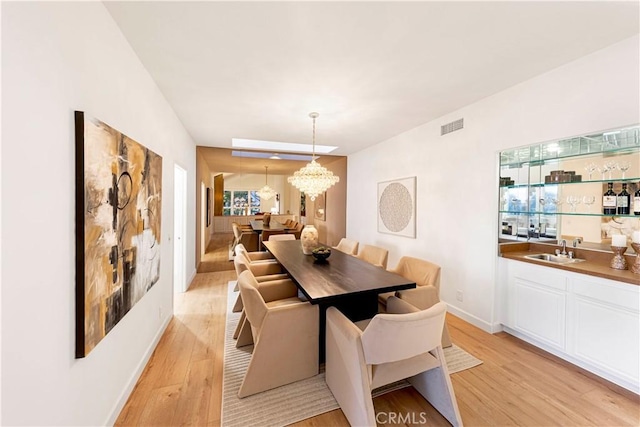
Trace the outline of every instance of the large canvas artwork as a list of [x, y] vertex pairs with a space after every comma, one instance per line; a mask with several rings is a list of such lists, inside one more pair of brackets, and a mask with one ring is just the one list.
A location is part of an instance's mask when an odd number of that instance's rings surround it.
[[162, 157], [102, 122], [78, 111], [75, 115], [76, 147], [76, 358], [85, 357], [145, 294], [159, 280], [160, 271]]
[[416, 238], [416, 177], [411, 177], [378, 183], [378, 232], [413, 238]]

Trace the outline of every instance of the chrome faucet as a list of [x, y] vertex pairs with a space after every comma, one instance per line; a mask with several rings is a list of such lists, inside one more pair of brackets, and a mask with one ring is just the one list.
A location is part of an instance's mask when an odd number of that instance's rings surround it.
[[576, 248], [577, 246], [577, 244], [582, 243], [582, 239], [583, 238], [577, 237], [573, 239], [573, 247]]
[[559, 245], [562, 249], [560, 253], [560, 255], [565, 256], [567, 256], [566, 245], [566, 240], [564, 239], [562, 239]]

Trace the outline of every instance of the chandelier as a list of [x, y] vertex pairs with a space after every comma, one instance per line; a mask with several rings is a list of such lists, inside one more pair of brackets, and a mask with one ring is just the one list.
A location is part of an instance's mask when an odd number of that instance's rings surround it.
[[333, 175], [333, 173], [315, 161], [315, 122], [319, 114], [315, 112], [308, 114], [313, 120], [313, 136], [312, 161], [299, 170], [295, 172], [293, 176], [288, 177], [288, 182], [297, 188], [306, 195], [313, 201], [319, 195], [339, 181], [339, 177]]
[[267, 178], [268, 166], [265, 166], [265, 186], [262, 187], [257, 193], [261, 200], [269, 200], [275, 196], [276, 192], [276, 191], [267, 185]]

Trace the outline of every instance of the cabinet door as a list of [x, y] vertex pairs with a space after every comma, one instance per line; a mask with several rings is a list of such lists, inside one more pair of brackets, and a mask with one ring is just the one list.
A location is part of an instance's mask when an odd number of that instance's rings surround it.
[[640, 288], [607, 280], [594, 278], [584, 279], [575, 277], [570, 280], [573, 297], [568, 320], [571, 339], [569, 351], [572, 355], [586, 362], [613, 373], [632, 382], [637, 382], [640, 375]]
[[512, 323], [513, 328], [545, 344], [561, 350], [565, 350], [566, 291], [566, 280], [563, 276], [555, 274], [541, 267], [523, 264], [515, 269], [512, 279], [512, 287], [513, 295], [511, 299]]

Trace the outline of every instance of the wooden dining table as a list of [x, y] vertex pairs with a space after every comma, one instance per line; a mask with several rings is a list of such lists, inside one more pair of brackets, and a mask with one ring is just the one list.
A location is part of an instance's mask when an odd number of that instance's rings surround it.
[[261, 234], [265, 230], [281, 231], [289, 229], [286, 226], [276, 221], [272, 220], [269, 225], [264, 225], [263, 220], [252, 220], [248, 222], [252, 228], [256, 233]]
[[415, 282], [337, 250], [333, 249], [329, 258], [324, 262], [317, 262], [314, 257], [303, 253], [300, 240], [287, 240], [285, 241], [267, 241], [263, 244], [290, 276], [306, 299], [312, 304], [318, 304], [320, 308], [320, 338], [321, 360], [324, 360], [324, 335], [326, 308], [334, 305], [351, 320], [356, 321], [371, 318], [378, 312], [378, 294], [417, 287]]

